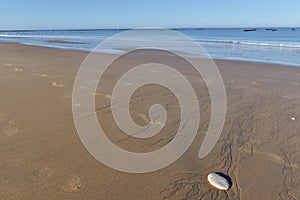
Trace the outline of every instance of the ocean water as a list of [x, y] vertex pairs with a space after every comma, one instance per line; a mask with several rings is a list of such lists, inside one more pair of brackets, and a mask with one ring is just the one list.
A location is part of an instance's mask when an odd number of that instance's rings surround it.
[[[211, 57], [216, 58], [234, 60], [257, 61], [261, 62], [285, 64], [300, 66], [300, 28], [276, 28], [276, 31], [268, 30], [265, 28], [259, 28], [255, 31], [246, 32], [241, 28], [217, 28], [199, 29], [190, 28], [186, 29], [173, 29], [185, 34], [200, 43], [205, 49]], [[0, 31], [0, 42], [10, 42], [33, 45], [69, 49], [86, 51], [90, 51], [96, 47], [101, 42], [109, 37], [126, 30], [118, 29], [98, 29], [96, 30], [39, 30], [29, 31]], [[107, 49], [107, 52], [111, 52], [120, 53], [121, 49], [117, 47], [115, 48]], [[193, 49], [184, 48], [184, 43], [182, 43], [182, 50], [188, 53], [193, 53]], [[59, 43], [55, 43], [58, 41], [72, 42], [67, 44]], [[161, 38], [163, 42], [165, 38]]]

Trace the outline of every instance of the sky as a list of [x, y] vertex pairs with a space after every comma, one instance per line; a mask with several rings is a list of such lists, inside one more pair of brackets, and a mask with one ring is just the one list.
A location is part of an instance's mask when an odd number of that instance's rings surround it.
[[291, 27], [300, 27], [300, 0], [203, 0], [105, 0], [53, 0], [49, 1], [45, 0], [0, 0], [0, 30], [23, 29], [55, 29], [98, 28], [124, 28], [157, 27], [169, 28], [182, 27], [282, 27], [286, 26]]

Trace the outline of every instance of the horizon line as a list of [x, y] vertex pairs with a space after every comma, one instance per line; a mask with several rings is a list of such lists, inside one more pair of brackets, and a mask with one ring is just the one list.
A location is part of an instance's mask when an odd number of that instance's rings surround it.
[[39, 29], [0, 29], [1, 32], [16, 31], [59, 31], [65, 31], [90, 30], [123, 30], [142, 29], [150, 28], [163, 29], [179, 30], [186, 29], [229, 29], [234, 29], [253, 28], [258, 28], [256, 29], [265, 28], [300, 28], [300, 26], [246, 26], [242, 27], [170, 27], [166, 28], [162, 27], [149, 27], [129, 28], [63, 28], [43, 29], [45, 28]]

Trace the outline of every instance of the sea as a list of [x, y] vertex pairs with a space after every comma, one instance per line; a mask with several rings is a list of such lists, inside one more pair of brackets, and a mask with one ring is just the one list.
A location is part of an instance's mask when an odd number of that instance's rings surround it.
[[[212, 58], [232, 60], [251, 61], [259, 62], [283, 64], [296, 66], [300, 67], [300, 27], [296, 28], [291, 27], [289, 28], [202, 28], [179, 28], [171, 30], [180, 32], [188, 36], [199, 43], [208, 53]], [[129, 30], [127, 29], [77, 29], [75, 30], [0, 30], [0, 42], [8, 42], [47, 47], [85, 51], [92, 51], [98, 44], [114, 35]], [[113, 49], [107, 49], [108, 52], [116, 52], [120, 53], [120, 49]], [[192, 53], [192, 49], [185, 48], [184, 51]]]

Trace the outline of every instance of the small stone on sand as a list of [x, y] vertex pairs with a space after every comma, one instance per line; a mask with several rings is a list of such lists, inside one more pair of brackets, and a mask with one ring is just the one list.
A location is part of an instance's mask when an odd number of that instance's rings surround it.
[[294, 121], [297, 119], [294, 117], [292, 117], [291, 120]]
[[208, 181], [211, 185], [220, 190], [228, 190], [230, 188], [231, 184], [229, 180], [228, 181], [229, 177], [227, 179], [224, 174], [223, 176], [221, 173], [210, 173], [207, 178]]

